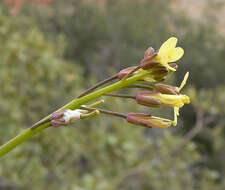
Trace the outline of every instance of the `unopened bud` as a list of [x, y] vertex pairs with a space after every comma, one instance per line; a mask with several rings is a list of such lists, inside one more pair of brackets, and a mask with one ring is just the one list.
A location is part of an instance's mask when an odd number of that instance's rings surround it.
[[[161, 64], [156, 64], [155, 66], [151, 68], [151, 74], [144, 77], [143, 80], [145, 80], [151, 82], [161, 82], [165, 80], [167, 76], [170, 72], [170, 70], [164, 66], [160, 65]], [[175, 64], [170, 64], [172, 68], [175, 68], [176, 70], [177, 66], [176, 64]]]
[[[136, 66], [132, 66], [134, 67], [129, 67], [122, 70], [118, 73], [117, 77], [120, 79], [123, 79], [126, 75], [127, 77], [127, 73], [128, 74], [135, 69], [136, 69]], [[137, 72], [134, 72], [131, 76], [135, 75]]]
[[159, 62], [155, 62], [154, 59], [157, 55], [157, 54], [155, 51], [154, 53], [148, 56], [144, 57], [144, 59], [142, 59], [141, 63], [141, 67], [143, 70], [147, 70], [156, 66], [159, 65]]
[[150, 47], [145, 51], [144, 58], [145, 58], [150, 56], [154, 54], [155, 52], [154, 48]]
[[152, 69], [152, 74], [156, 75], [160, 75], [164, 74], [165, 75], [169, 72], [168, 68], [167, 68], [163, 66], [159, 66], [161, 65], [157, 66], [153, 68]]
[[167, 94], [178, 95], [179, 93], [179, 88], [174, 86], [164, 84], [160, 83], [156, 83], [158, 84], [155, 84], [155, 90], [163, 94]]
[[159, 107], [161, 104], [161, 102], [155, 98], [156, 94], [156, 92], [148, 91], [141, 91], [137, 93], [136, 96], [136, 102], [141, 105], [152, 107]]
[[51, 119], [51, 125], [55, 127], [59, 127], [60, 126], [65, 125], [64, 114], [66, 111], [67, 110], [60, 110], [62, 111], [57, 111], [52, 114]]
[[[155, 81], [157, 82], [161, 82], [165, 80], [167, 76], [171, 71], [167, 68], [161, 65], [157, 65], [151, 69], [152, 73], [152, 75]], [[175, 69], [179, 68], [178, 67], [177, 64], [170, 64], [171, 67]]]
[[167, 75], [168, 75], [169, 71], [166, 67], [158, 65], [158, 66], [152, 68], [152, 75], [154, 79], [156, 82], [160, 82], [166, 79]]
[[173, 125], [173, 121], [167, 119], [156, 117], [153, 116], [149, 114], [137, 113], [129, 113], [127, 116], [126, 120], [130, 123], [137, 125], [140, 125], [146, 127], [153, 128], [151, 127], [162, 128], [167, 128]]

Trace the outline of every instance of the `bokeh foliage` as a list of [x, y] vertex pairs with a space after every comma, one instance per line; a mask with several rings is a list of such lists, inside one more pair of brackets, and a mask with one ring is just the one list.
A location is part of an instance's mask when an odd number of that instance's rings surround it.
[[[181, 38], [181, 45], [185, 50], [185, 57], [179, 62], [180, 66], [173, 82], [179, 84], [176, 78], [181, 80], [185, 71], [189, 70], [191, 75], [187, 92], [191, 97], [193, 103], [181, 111], [182, 116], [178, 128], [164, 129], [146, 129], [128, 124], [122, 120], [105, 116], [101, 116], [77, 123], [70, 127], [55, 129], [49, 128], [22, 145], [1, 159], [0, 164], [0, 189], [50, 189], [75, 190], [94, 189], [147, 189], [158, 190], [171, 189], [175, 190], [188, 189], [221, 190], [225, 188], [224, 179], [225, 174], [224, 157], [225, 138], [224, 109], [225, 102], [223, 73], [225, 69], [224, 60], [225, 41], [224, 37], [216, 32], [215, 23], [207, 22], [203, 24], [186, 18], [170, 8], [170, 3], [160, 0], [156, 1], [116, 0], [108, 1], [104, 4], [79, 0], [70, 0], [66, 1], [56, 0], [52, 3], [41, 7], [31, 4], [25, 4], [18, 15], [11, 15], [7, 13], [5, 5], [1, 3], [0, 22], [0, 141], [1, 145], [21, 131], [79, 94], [84, 88], [124, 67], [134, 65], [142, 58], [144, 50], [150, 45], [157, 47], [168, 37], [175, 35]], [[125, 101], [107, 98], [108, 109], [124, 112], [133, 111], [143, 111], [144, 107], [137, 107], [130, 101]], [[199, 134], [193, 139], [187, 142], [180, 148], [187, 138], [186, 134], [195, 127], [201, 128]]]

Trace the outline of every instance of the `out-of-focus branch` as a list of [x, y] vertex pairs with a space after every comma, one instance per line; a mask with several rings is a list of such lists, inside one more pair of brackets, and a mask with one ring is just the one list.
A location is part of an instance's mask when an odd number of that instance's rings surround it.
[[192, 139], [203, 129], [204, 125], [204, 121], [203, 116], [204, 114], [202, 110], [198, 110], [197, 112], [196, 121], [194, 128], [187, 133], [184, 137], [184, 140], [182, 144], [181, 144], [170, 153], [173, 155], [175, 155], [179, 153], [188, 142]]
[[194, 128], [187, 133], [184, 137], [184, 140], [182, 144], [178, 147], [174, 149], [175, 150], [171, 152], [171, 156], [172, 154], [173, 156], [178, 154], [188, 142], [192, 140], [195, 136], [199, 134], [204, 127], [204, 125], [206, 125], [214, 121], [215, 121], [216, 117], [211, 115], [212, 116], [209, 116], [205, 118], [204, 117], [204, 112], [202, 110], [198, 110], [197, 112], [196, 121]]
[[[171, 156], [176, 156], [182, 151], [184, 146], [196, 136], [204, 127], [204, 125], [206, 125], [214, 121], [215, 121], [216, 117], [211, 115], [205, 118], [204, 117], [204, 113], [201, 109], [197, 111], [196, 122], [193, 129], [192, 129], [184, 136], [184, 140], [182, 144], [177, 147], [171, 152]], [[141, 164], [124, 172], [120, 177], [116, 184], [117, 184], [117, 187], [121, 184], [123, 180], [127, 179], [129, 177], [141, 174], [142, 172], [148, 168], [148, 166], [149, 162], [145, 162]], [[161, 159], [160, 157], [159, 159]]]

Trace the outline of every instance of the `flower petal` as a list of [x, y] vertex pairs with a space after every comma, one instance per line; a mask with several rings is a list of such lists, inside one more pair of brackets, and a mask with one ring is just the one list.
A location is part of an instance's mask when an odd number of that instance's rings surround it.
[[163, 54], [171, 49], [175, 48], [178, 40], [176, 39], [178, 38], [172, 37], [170, 38], [162, 44], [159, 50], [159, 54], [158, 52], [159, 55], [163, 55]]
[[184, 50], [180, 47], [175, 48], [171, 49], [168, 53], [168, 61], [171, 62], [176, 62], [178, 60], [184, 55]]

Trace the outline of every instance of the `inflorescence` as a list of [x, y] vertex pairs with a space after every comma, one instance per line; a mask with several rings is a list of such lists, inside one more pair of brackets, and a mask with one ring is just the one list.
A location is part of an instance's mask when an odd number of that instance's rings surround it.
[[[189, 104], [190, 100], [188, 96], [180, 93], [188, 78], [189, 73], [187, 72], [180, 86], [178, 87], [160, 83], [163, 81], [171, 74], [177, 70], [177, 66], [176, 62], [183, 56], [184, 52], [181, 47], [176, 47], [177, 42], [177, 38], [172, 37], [163, 43], [161, 47], [156, 51], [151, 47], [146, 50], [143, 58], [138, 66], [129, 67], [122, 70], [117, 74], [103, 81], [88, 89], [79, 96], [55, 112], [46, 117], [29, 128], [23, 131], [18, 135], [0, 147], [0, 156], [2, 156], [23, 142], [27, 140], [40, 131], [50, 126], [56, 127], [69, 125], [81, 119], [93, 117], [99, 114], [106, 114], [116, 116], [124, 119], [128, 122], [133, 124], [147, 127], [166, 128], [177, 125], [177, 118], [179, 115], [179, 109], [185, 105], [183, 104]], [[174, 116], [173, 120], [153, 116], [149, 114], [141, 113], [130, 113], [126, 114], [102, 109], [97, 106], [105, 102], [104, 100], [96, 100], [105, 96], [117, 97], [133, 99], [138, 104], [150, 107], [161, 107], [165, 106], [172, 107], [174, 111]], [[134, 95], [120, 94], [113, 94], [112, 92], [124, 88], [131, 88], [142, 89]], [[85, 105], [92, 101], [96, 102], [88, 105]]]
[[[131, 77], [141, 73], [147, 70], [149, 73], [143, 77], [126, 86], [131, 88], [146, 89], [143, 91], [139, 91], [134, 95], [119, 94], [103, 93], [102, 96], [107, 96], [134, 99], [137, 104], [143, 105], [149, 107], [161, 107], [166, 106], [173, 107], [174, 111], [174, 119], [172, 120], [156, 117], [149, 114], [139, 113], [130, 113], [126, 114], [100, 109], [92, 105], [88, 106], [82, 105], [79, 109], [71, 110], [72, 109], [61, 110], [53, 113], [51, 117], [48, 121], [55, 127], [68, 125], [78, 120], [94, 116], [100, 113], [112, 115], [126, 119], [130, 123], [147, 127], [165, 128], [177, 125], [177, 117], [179, 114], [179, 109], [185, 104], [189, 104], [190, 100], [188, 96], [180, 93], [181, 90], [185, 84], [188, 77], [189, 73], [187, 72], [181, 85], [178, 87], [160, 83], [165, 80], [168, 75], [177, 70], [177, 64], [173, 63], [177, 61], [183, 56], [184, 52], [181, 47], [176, 47], [177, 42], [177, 38], [173, 37], [162, 44], [159, 50], [155, 51], [151, 46], [146, 51], [143, 58], [138, 66], [129, 67], [122, 70], [116, 75], [99, 83], [95, 86], [82, 93], [78, 98], [88, 95], [96, 89], [116, 79], [124, 81]], [[39, 125], [34, 125], [33, 128], [37, 127]], [[95, 105], [100, 104], [98, 101]]]

